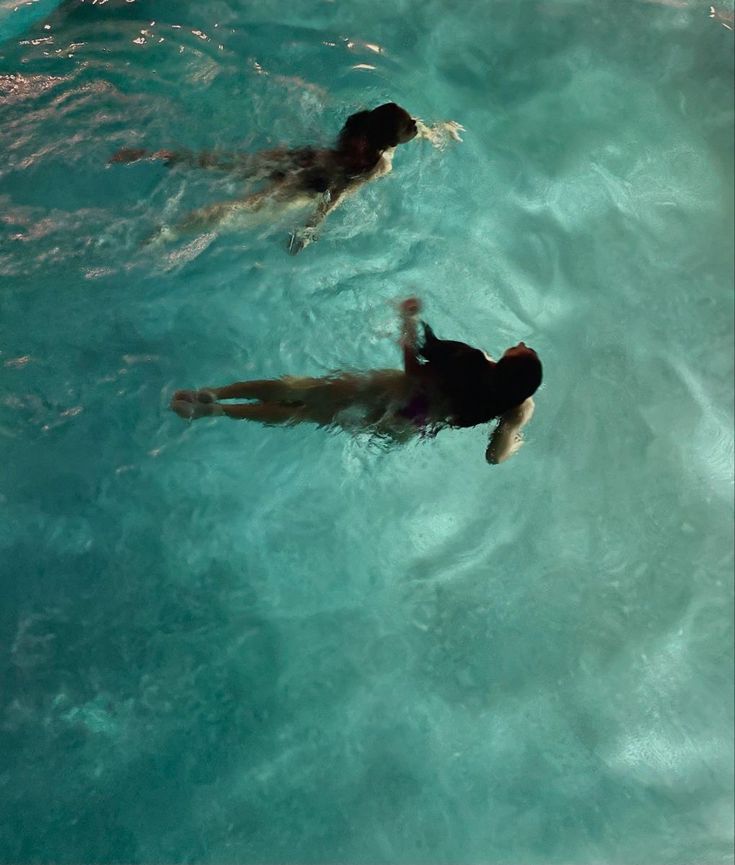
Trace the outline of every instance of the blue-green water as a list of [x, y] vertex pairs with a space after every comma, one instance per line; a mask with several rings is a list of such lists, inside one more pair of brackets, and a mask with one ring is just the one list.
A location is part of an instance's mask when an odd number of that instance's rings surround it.
[[[732, 411], [733, 33], [701, 3], [402, 0], [398, 2], [140, 2], [0, 5], [0, 504], [0, 858], [3, 862], [404, 863], [731, 863], [733, 819]], [[172, 389], [257, 377], [398, 365], [392, 299], [419, 293], [436, 332], [499, 352], [523, 338], [540, 352], [547, 373], [524, 449], [502, 467], [484, 465], [485, 429], [445, 431], [436, 439], [385, 450], [363, 437], [305, 427], [278, 429], [215, 420], [186, 425], [166, 410]], [[321, 241], [294, 259], [283, 252], [290, 223], [147, 248], [142, 242], [159, 223], [236, 192], [231, 180], [145, 164], [105, 167], [119, 146], [248, 148], [329, 140], [349, 112], [393, 99], [427, 120], [454, 119], [466, 125], [465, 142], [439, 153], [423, 142], [399, 149], [393, 172], [332, 215]]]

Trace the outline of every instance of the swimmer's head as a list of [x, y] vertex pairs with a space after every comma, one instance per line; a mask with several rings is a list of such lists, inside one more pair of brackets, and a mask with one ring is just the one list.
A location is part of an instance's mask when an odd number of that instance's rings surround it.
[[454, 426], [471, 426], [488, 421], [500, 413], [495, 407], [493, 383], [495, 364], [480, 350], [461, 342], [437, 338], [429, 326], [424, 322], [424, 340], [418, 351], [419, 355], [427, 361], [426, 369], [430, 377], [439, 387], [448, 404]]
[[386, 146], [395, 146], [399, 144], [406, 143], [416, 137], [418, 131], [416, 122], [406, 110], [394, 103], [388, 103], [378, 107], [370, 112], [376, 135], [380, 136], [387, 142]]
[[536, 353], [522, 343], [506, 351], [496, 364], [482, 351], [460, 342], [438, 339], [429, 326], [424, 323], [424, 340], [419, 350], [420, 356], [427, 360], [430, 373], [440, 385], [451, 403], [455, 425], [471, 426], [488, 421], [521, 404], [537, 390], [542, 381], [542, 367]]
[[508, 404], [507, 408], [514, 407], [533, 395], [542, 383], [543, 373], [542, 365], [535, 351], [521, 342], [515, 346], [506, 350], [495, 368], [496, 387]]
[[409, 113], [395, 103], [387, 103], [369, 111], [361, 111], [349, 117], [340, 133], [338, 145], [342, 148], [348, 147], [357, 139], [361, 139], [369, 144], [371, 148], [381, 151], [409, 141], [417, 135], [416, 123]]

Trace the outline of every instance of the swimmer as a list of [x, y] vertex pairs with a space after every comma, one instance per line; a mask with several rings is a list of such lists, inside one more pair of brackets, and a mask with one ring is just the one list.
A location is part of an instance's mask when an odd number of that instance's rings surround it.
[[296, 254], [316, 240], [322, 221], [361, 185], [390, 173], [395, 148], [416, 138], [424, 138], [440, 149], [450, 140], [461, 141], [462, 125], [452, 121], [428, 126], [394, 103], [387, 103], [369, 111], [361, 111], [347, 118], [333, 148], [304, 147], [293, 149], [279, 148], [254, 154], [160, 150], [152, 151], [135, 148], [122, 148], [110, 158], [109, 163], [130, 163], [145, 159], [161, 160], [165, 165], [224, 170], [251, 182], [263, 182], [263, 189], [245, 197], [212, 205], [192, 212], [173, 229], [166, 232], [169, 238], [181, 232], [207, 231], [243, 216], [250, 218], [272, 205], [280, 209], [290, 206], [313, 206], [313, 211], [307, 222], [291, 234], [288, 247], [291, 254]]
[[[404, 369], [384, 369], [358, 373], [340, 372], [320, 378], [286, 376], [280, 379], [243, 381], [224, 386], [174, 392], [170, 408], [181, 417], [188, 420], [223, 415], [235, 420], [251, 420], [270, 425], [306, 423], [362, 430], [405, 442], [415, 435], [432, 436], [445, 427], [469, 427], [498, 420], [484, 455], [489, 463], [498, 464], [509, 458], [522, 444], [521, 431], [534, 413], [533, 395], [542, 382], [542, 366], [535, 352], [522, 342], [506, 351], [496, 363], [482, 351], [460, 342], [438, 339], [429, 326], [422, 321], [423, 337], [419, 338], [418, 328], [421, 305], [417, 298], [408, 298], [399, 305]], [[232, 403], [228, 400], [250, 400]]]

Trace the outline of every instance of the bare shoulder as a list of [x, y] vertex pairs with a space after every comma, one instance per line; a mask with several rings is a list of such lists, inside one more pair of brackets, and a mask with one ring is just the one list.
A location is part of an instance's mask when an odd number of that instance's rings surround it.
[[381, 155], [379, 160], [367, 179], [370, 180], [377, 179], [391, 173], [393, 166], [393, 159], [395, 152], [395, 148], [387, 148]]

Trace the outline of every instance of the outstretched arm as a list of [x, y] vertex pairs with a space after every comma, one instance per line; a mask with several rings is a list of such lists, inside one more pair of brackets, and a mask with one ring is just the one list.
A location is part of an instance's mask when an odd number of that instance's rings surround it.
[[289, 238], [288, 250], [290, 254], [295, 255], [302, 251], [305, 247], [317, 240], [319, 228], [328, 215], [341, 203], [347, 193], [347, 188], [333, 192], [328, 191], [324, 193], [318, 205], [310, 218], [304, 225], [292, 232]]
[[485, 454], [487, 462], [494, 465], [505, 461], [519, 450], [523, 443], [521, 432], [522, 428], [530, 421], [533, 415], [535, 406], [533, 399], [529, 397], [521, 404], [507, 411], [501, 416], [498, 424], [492, 434]]
[[459, 133], [465, 131], [465, 128], [460, 124], [454, 121], [446, 121], [437, 123], [430, 126], [419, 119], [416, 119], [417, 133], [417, 138], [428, 140], [436, 149], [444, 149], [450, 141], [463, 142]]
[[418, 344], [418, 332], [417, 328], [418, 318], [421, 311], [421, 301], [415, 297], [411, 297], [401, 302], [399, 308], [401, 329], [399, 343], [403, 352], [404, 369], [407, 375], [417, 375], [422, 368], [417, 355]]

